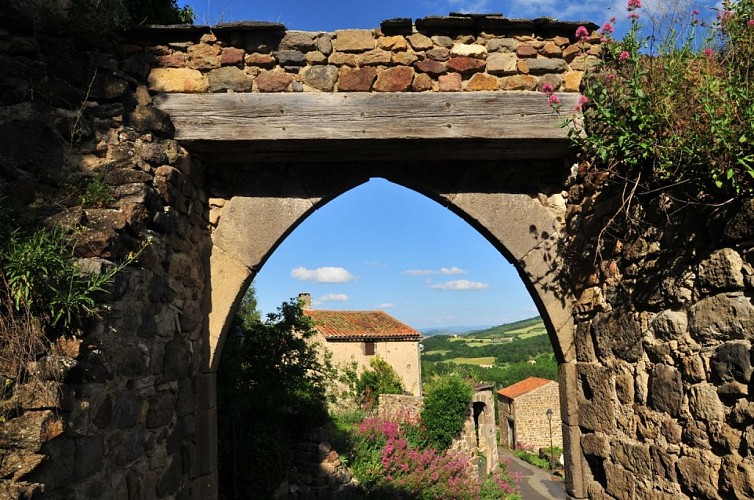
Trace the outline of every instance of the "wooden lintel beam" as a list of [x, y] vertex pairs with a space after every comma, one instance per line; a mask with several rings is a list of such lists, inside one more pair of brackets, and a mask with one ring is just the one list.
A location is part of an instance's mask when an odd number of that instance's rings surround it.
[[[169, 113], [176, 129], [176, 139], [191, 141], [361, 140], [456, 139], [507, 141], [530, 140], [553, 141], [562, 145], [568, 131], [561, 126], [565, 117], [557, 114], [549, 107], [547, 98], [542, 92], [505, 92], [423, 93], [297, 93], [161, 94], [155, 97], [155, 106]], [[559, 94], [563, 110], [570, 115], [578, 98], [578, 94]]]

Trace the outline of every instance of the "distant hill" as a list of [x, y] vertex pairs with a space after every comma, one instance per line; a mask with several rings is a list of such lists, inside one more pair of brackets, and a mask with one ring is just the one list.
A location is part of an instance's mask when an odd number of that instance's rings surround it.
[[535, 317], [493, 327], [468, 332], [467, 336], [473, 338], [488, 338], [511, 337], [516, 335], [523, 336], [532, 336], [546, 333], [546, 329], [540, 315]]
[[423, 328], [417, 330], [426, 336], [449, 335], [465, 334], [467, 333], [493, 328], [493, 325], [478, 325], [474, 326], [449, 326], [433, 328]]

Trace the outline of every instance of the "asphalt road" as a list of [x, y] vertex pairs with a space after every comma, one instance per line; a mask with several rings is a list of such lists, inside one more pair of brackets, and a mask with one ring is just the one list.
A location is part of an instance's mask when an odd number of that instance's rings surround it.
[[551, 478], [549, 472], [538, 468], [516, 457], [509, 449], [500, 447], [499, 454], [501, 460], [505, 457], [510, 458], [510, 463], [509, 470], [515, 472], [520, 472], [522, 476], [520, 487], [522, 500], [537, 500], [566, 499], [565, 486], [564, 482], [559, 477]]

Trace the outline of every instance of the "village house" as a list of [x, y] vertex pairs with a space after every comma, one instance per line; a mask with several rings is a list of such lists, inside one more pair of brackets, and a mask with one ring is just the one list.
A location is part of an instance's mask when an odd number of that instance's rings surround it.
[[422, 396], [419, 341], [422, 336], [419, 332], [382, 311], [349, 311], [317, 310], [311, 308], [311, 296], [307, 293], [301, 293], [299, 299], [303, 305], [304, 314], [312, 319], [317, 333], [317, 339], [332, 355], [332, 361], [336, 364], [349, 364], [356, 360], [359, 371], [369, 366], [369, 361], [377, 355], [391, 365], [400, 378], [406, 392], [415, 396]]
[[530, 377], [497, 391], [498, 397], [498, 409], [501, 444], [513, 449], [518, 445], [536, 449], [550, 447], [550, 429], [552, 433], [552, 442], [553, 446], [562, 448], [562, 434], [560, 414], [559, 389], [558, 382], [538, 377]]

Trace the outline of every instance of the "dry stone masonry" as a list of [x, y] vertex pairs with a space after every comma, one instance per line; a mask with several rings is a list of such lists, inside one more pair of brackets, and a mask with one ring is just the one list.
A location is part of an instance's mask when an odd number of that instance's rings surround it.
[[576, 40], [574, 34], [578, 23], [563, 23], [552, 20], [516, 21], [496, 16], [436, 18], [418, 20], [415, 28], [409, 20], [386, 20], [378, 30], [339, 30], [332, 33], [285, 31], [282, 25], [263, 23], [236, 23], [221, 25], [211, 30], [192, 27], [163, 28], [159, 32], [164, 43], [156, 44], [156, 31], [145, 30], [140, 44], [128, 45], [132, 65], [146, 74], [147, 67], [150, 90], [160, 92], [371, 92], [437, 91], [446, 92], [513, 90], [538, 90], [547, 82], [557, 91], [577, 92], [585, 70], [595, 67], [600, 52], [599, 35], [596, 31], [587, 41]]
[[[601, 45], [595, 33], [585, 43], [575, 38], [576, 22], [512, 20], [499, 16], [456, 15], [447, 17], [386, 21], [376, 30], [342, 30], [332, 33], [287, 31], [274, 23], [241, 23], [207, 27], [144, 27], [127, 35], [116, 56], [72, 40], [41, 35], [5, 21], [0, 27], [0, 193], [75, 231], [82, 268], [96, 270], [144, 247], [136, 262], [120, 275], [97, 320], [76, 335], [58, 339], [28, 369], [41, 375], [35, 385], [13, 387], [16, 405], [0, 425], [0, 498], [18, 498], [216, 498], [217, 451], [214, 373], [227, 321], [244, 288], [277, 245], [299, 222], [324, 203], [376, 175], [410, 187], [451, 208], [481, 232], [517, 267], [544, 316], [561, 366], [561, 406], [568, 492], [572, 498], [741, 498], [754, 496], [754, 405], [751, 385], [754, 326], [754, 203], [745, 199], [719, 207], [671, 207], [674, 201], [660, 196], [631, 205], [649, 215], [645, 230], [613, 238], [596, 261], [592, 238], [619, 207], [619, 192], [597, 190], [599, 174], [557, 159], [532, 156], [531, 146], [504, 158], [491, 158], [490, 141], [433, 141], [408, 163], [391, 162], [383, 146], [379, 160], [339, 143], [271, 141], [256, 147], [254, 159], [239, 154], [233, 140], [178, 142], [170, 116], [154, 104], [160, 93], [314, 95], [318, 93], [416, 96], [455, 92], [467, 95], [525, 94], [549, 83], [555, 90], [576, 93], [586, 71], [595, 68]], [[101, 206], [83, 206], [61, 194], [69, 182], [80, 178], [104, 182], [115, 194]], [[327, 473], [303, 484], [333, 489], [349, 480], [336, 458], [317, 440], [312, 462]], [[521, 143], [540, 141], [536, 134]]]

